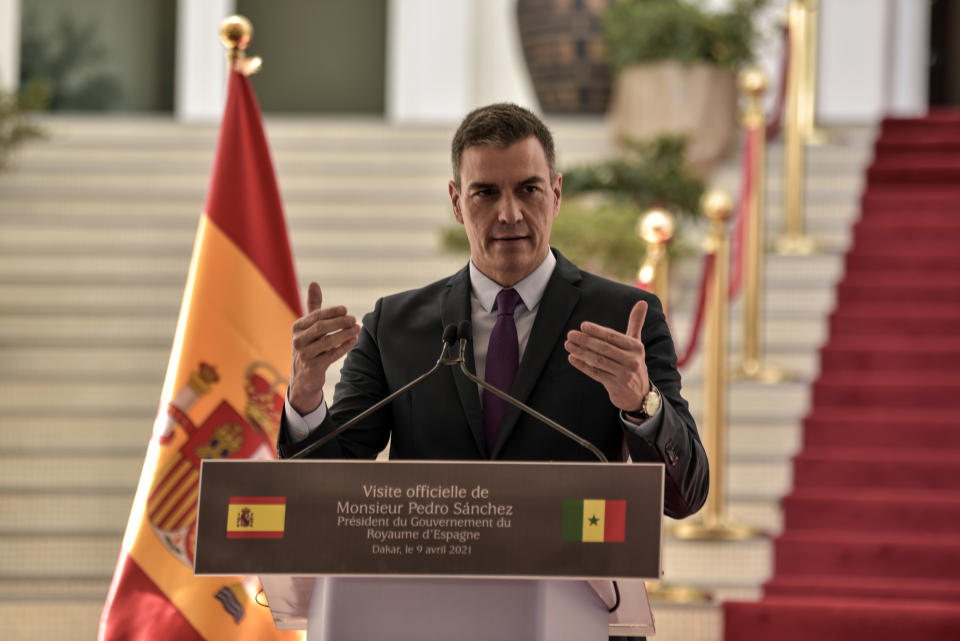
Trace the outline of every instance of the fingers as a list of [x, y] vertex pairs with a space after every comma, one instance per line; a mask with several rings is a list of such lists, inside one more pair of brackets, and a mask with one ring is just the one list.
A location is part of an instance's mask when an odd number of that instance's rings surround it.
[[300, 322], [311, 319], [310, 315], [295, 322], [293, 330], [293, 341], [294, 347], [299, 349], [328, 334], [348, 329], [357, 326], [355, 317], [344, 313], [314, 317], [313, 322]]
[[322, 299], [322, 292], [319, 284], [315, 282], [311, 282], [308, 287], [307, 304], [307, 309], [308, 313], [321, 309]]
[[354, 344], [359, 334], [360, 327], [356, 325], [336, 332], [323, 334], [311, 341], [303, 343], [300, 347], [295, 345], [296, 352], [303, 360], [308, 361], [322, 356], [331, 362], [339, 357], [329, 358], [329, 354], [336, 351], [347, 343]]
[[318, 309], [308, 313], [293, 323], [293, 332], [301, 331], [310, 328], [319, 321], [344, 317], [347, 315], [347, 309], [343, 306], [335, 306], [337, 307], [324, 308]]
[[583, 322], [580, 327], [580, 331], [574, 330], [571, 333], [581, 334], [589, 338], [608, 343], [624, 351], [634, 351], [642, 348], [642, 343], [638, 337], [633, 337], [610, 328], [606, 327], [590, 322]]
[[636, 303], [632, 309], [629, 317], [626, 335], [639, 340], [641, 337], [641, 333], [648, 308], [647, 302], [641, 300]]
[[568, 352], [581, 362], [596, 370], [612, 373], [616, 372], [622, 363], [630, 361], [634, 358], [631, 353], [618, 347], [604, 340], [595, 338], [584, 333], [575, 331], [569, 332], [565, 346]]
[[577, 369], [589, 377], [596, 381], [606, 385], [613, 376], [609, 373], [594, 367], [585, 361], [572, 354], [568, 354], [568, 361]]

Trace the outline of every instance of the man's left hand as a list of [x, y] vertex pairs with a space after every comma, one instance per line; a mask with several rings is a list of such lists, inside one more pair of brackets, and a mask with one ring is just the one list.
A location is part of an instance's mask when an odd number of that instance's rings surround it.
[[640, 409], [644, 398], [651, 388], [645, 361], [645, 350], [640, 337], [648, 306], [645, 301], [638, 301], [631, 310], [626, 333], [589, 322], [583, 322], [579, 330], [571, 330], [564, 345], [569, 354], [568, 359], [573, 366], [591, 378], [601, 383], [605, 388], [613, 405], [619, 409], [629, 412]]

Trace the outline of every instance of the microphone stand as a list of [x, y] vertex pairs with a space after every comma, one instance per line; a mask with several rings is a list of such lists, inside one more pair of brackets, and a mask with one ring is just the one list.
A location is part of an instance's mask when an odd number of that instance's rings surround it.
[[530, 407], [471, 373], [466, 367], [465, 354], [467, 339], [461, 336], [458, 356], [451, 364], [459, 364], [460, 371], [471, 381], [524, 412], [533, 416], [553, 429], [588, 450], [601, 462], [605, 463], [609, 462], [605, 455], [589, 441], [576, 434], [534, 409]]

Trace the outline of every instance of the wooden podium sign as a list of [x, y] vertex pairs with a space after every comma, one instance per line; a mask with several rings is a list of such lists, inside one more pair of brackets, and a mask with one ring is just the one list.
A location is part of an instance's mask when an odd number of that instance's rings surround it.
[[277, 461], [203, 460], [198, 514], [195, 573], [205, 575], [455, 576], [461, 578], [660, 578], [664, 467], [660, 464], [616, 464], [407, 461], [384, 462], [329, 460]]

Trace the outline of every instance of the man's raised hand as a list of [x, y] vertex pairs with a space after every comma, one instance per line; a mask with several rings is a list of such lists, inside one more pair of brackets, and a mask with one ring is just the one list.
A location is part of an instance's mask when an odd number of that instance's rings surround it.
[[322, 290], [316, 282], [311, 282], [308, 288], [307, 313], [293, 323], [292, 331], [292, 360], [289, 393], [289, 400], [294, 409], [302, 415], [308, 414], [320, 406], [323, 399], [323, 390], [327, 369], [350, 350], [357, 343], [360, 327], [353, 316], [348, 315], [345, 306], [322, 308]]
[[614, 406], [627, 412], [638, 410], [651, 387], [645, 361], [645, 350], [640, 337], [648, 306], [645, 301], [638, 301], [631, 310], [625, 334], [590, 322], [582, 323], [579, 330], [571, 330], [564, 345], [569, 354], [568, 359], [573, 366], [591, 378], [603, 384]]

